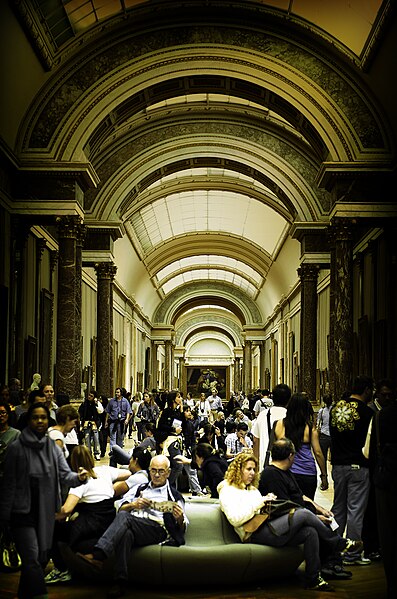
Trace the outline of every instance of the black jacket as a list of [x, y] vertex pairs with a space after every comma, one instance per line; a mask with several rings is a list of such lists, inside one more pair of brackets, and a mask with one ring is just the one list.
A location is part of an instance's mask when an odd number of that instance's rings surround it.
[[217, 485], [224, 479], [224, 475], [228, 467], [227, 460], [216, 454], [210, 456], [206, 459], [204, 461], [201, 467], [203, 475], [203, 486], [208, 486], [211, 492], [211, 498], [218, 498]]

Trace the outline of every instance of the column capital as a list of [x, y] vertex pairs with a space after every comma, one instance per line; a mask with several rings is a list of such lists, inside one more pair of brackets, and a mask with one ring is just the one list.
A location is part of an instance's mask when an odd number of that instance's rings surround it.
[[44, 251], [46, 249], [47, 245], [46, 240], [41, 238], [42, 239], [37, 239], [36, 246], [37, 244], [37, 258], [39, 262], [41, 262]]
[[117, 268], [113, 262], [101, 262], [94, 265], [95, 271], [98, 279], [105, 279], [114, 280], [117, 272]]
[[58, 229], [58, 233], [61, 238], [73, 238], [77, 239], [81, 237], [82, 234], [83, 222], [80, 216], [72, 215], [68, 215], [66, 216], [58, 217], [55, 219]]
[[317, 281], [318, 275], [320, 268], [318, 264], [308, 263], [303, 263], [297, 270], [298, 275], [302, 281], [309, 281], [313, 282]]
[[50, 250], [50, 268], [51, 272], [53, 272], [58, 262], [59, 256], [59, 252], [55, 250]]
[[356, 219], [350, 218], [333, 218], [330, 225], [328, 232], [330, 242], [352, 241], [353, 237], [354, 228], [357, 223]]

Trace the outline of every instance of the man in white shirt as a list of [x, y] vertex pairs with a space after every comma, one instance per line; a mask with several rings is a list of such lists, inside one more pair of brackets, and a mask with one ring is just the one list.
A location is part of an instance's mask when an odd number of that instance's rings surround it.
[[182, 495], [174, 488], [169, 485], [170, 463], [167, 457], [162, 455], [157, 455], [151, 459], [149, 470], [151, 482], [139, 487], [134, 500], [131, 504], [131, 511], [119, 511], [115, 519], [96, 544], [92, 554], [76, 554], [95, 569], [100, 570], [105, 560], [111, 555], [115, 555], [114, 570], [115, 585], [108, 592], [108, 597], [119, 597], [125, 594], [128, 580], [128, 566], [131, 547], [164, 544], [179, 545], [184, 544], [184, 533], [187, 523]]
[[[273, 389], [272, 396], [274, 404], [273, 406], [260, 412], [253, 424], [251, 432], [253, 436], [253, 451], [255, 456], [259, 461], [259, 470], [262, 471], [269, 442], [270, 431], [268, 429], [268, 423], [271, 431], [271, 429], [275, 421], [285, 418], [286, 412], [286, 406], [291, 396], [291, 390], [286, 384], [279, 384]], [[268, 413], [270, 417], [268, 420]]]
[[241, 422], [236, 425], [236, 432], [228, 434], [225, 440], [226, 446], [226, 458], [230, 460], [234, 458], [238, 454], [244, 451], [250, 451], [252, 448], [252, 441], [248, 434], [248, 426], [245, 422]]
[[213, 423], [217, 418], [218, 411], [223, 409], [222, 401], [220, 397], [217, 395], [217, 391], [216, 388], [214, 388], [211, 395], [208, 396], [208, 401], [210, 405], [210, 409], [211, 411], [209, 415], [210, 422]]
[[258, 392], [258, 398], [255, 403], [253, 409], [256, 419], [262, 411], [266, 410], [273, 405], [273, 401], [270, 397], [270, 390], [266, 389]]

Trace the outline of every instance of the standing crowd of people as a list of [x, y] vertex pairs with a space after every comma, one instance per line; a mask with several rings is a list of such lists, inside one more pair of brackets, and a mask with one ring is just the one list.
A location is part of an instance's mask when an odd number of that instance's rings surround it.
[[[77, 407], [65, 394], [55, 394], [52, 384], [42, 384], [37, 374], [27, 392], [4, 386], [0, 389], [0, 530], [10, 530], [22, 562], [18, 595], [19, 599], [47, 598], [47, 585], [69, 582], [72, 576], [59, 548], [65, 542], [83, 562], [100, 571], [106, 558], [114, 555], [114, 583], [107, 596], [116, 598], [124, 594], [128, 585], [128, 558], [133, 547], [154, 544], [183, 545], [187, 521], [183, 493], [188, 491], [194, 496], [216, 498], [241, 541], [281, 547], [302, 544], [305, 558], [305, 586], [308, 590], [333, 591], [330, 580], [349, 580], [354, 573], [345, 567], [366, 566], [378, 559], [383, 559], [389, 599], [396, 597], [397, 533], [391, 508], [397, 485], [395, 432], [397, 411], [395, 388], [390, 380], [381, 380], [375, 386], [371, 378], [360, 375], [342, 398], [325, 397], [317, 415], [306, 393], [293, 393], [285, 383], [246, 396], [241, 392], [232, 394], [228, 401], [222, 401], [214, 387], [210, 395], [184, 396], [177, 390], [160, 392], [147, 390], [133, 397], [125, 389], [117, 388], [113, 398], [99, 397], [93, 388]], [[265, 509], [276, 500], [290, 500], [295, 506], [292, 512], [271, 519]], [[317, 490], [328, 490], [330, 472], [333, 482], [333, 504], [330, 511], [314, 501]], [[109, 466], [95, 464], [108, 454]], [[133, 439], [131, 450], [124, 447], [126, 438]], [[50, 558], [54, 568], [47, 573]]]

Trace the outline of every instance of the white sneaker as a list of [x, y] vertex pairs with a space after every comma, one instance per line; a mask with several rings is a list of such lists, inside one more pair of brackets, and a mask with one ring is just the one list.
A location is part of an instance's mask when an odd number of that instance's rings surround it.
[[69, 571], [68, 570], [61, 572], [56, 568], [54, 568], [51, 572], [46, 575], [44, 580], [46, 584], [54, 584], [62, 582], [67, 582], [71, 580], [71, 575]]

